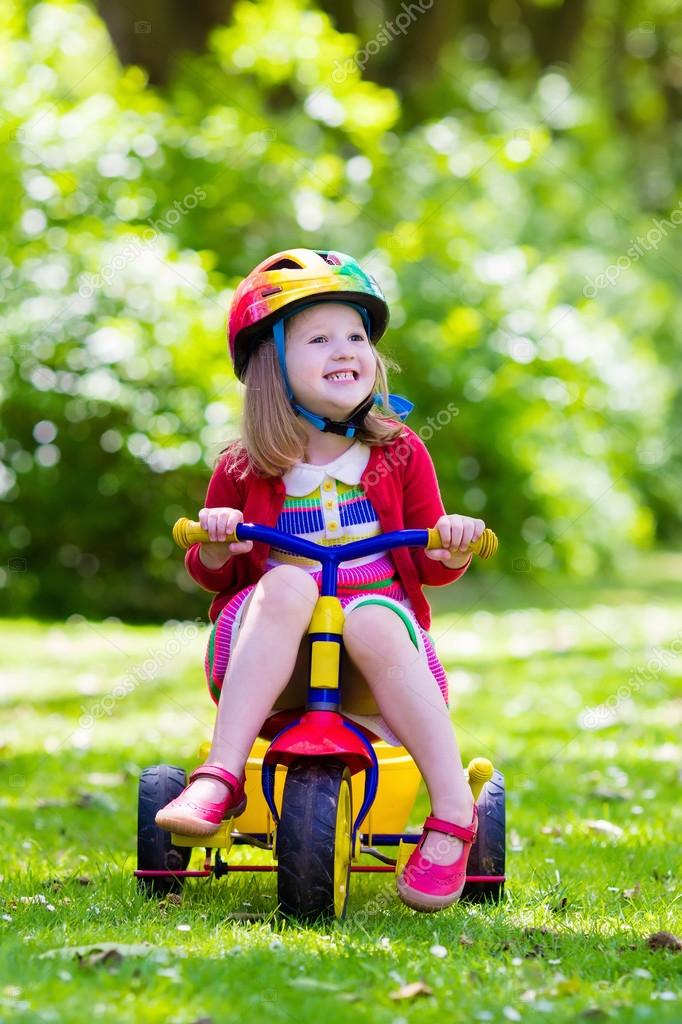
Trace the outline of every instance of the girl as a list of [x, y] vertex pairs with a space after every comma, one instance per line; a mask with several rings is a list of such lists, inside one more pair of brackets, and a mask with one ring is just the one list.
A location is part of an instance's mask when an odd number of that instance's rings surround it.
[[420, 438], [402, 423], [412, 403], [387, 391], [386, 369], [376, 347], [388, 324], [388, 307], [380, 287], [351, 257], [340, 252], [295, 249], [276, 254], [259, 265], [237, 288], [229, 315], [229, 347], [236, 374], [246, 387], [242, 437], [222, 452], [198, 518], [211, 541], [192, 545], [186, 555], [187, 570], [202, 587], [216, 593], [209, 614], [213, 625], [205, 662], [208, 684], [219, 709], [208, 762], [192, 773], [188, 787], [156, 815], [158, 826], [180, 833], [207, 836], [226, 818], [240, 814], [245, 806], [243, 769], [254, 741], [275, 708], [304, 705], [308, 643], [306, 634], [320, 588], [321, 564], [253, 541], [227, 543], [225, 538], [242, 521], [263, 523], [329, 546], [402, 528], [439, 527], [443, 548], [429, 551], [405, 548], [353, 560], [340, 567], [338, 595], [345, 612], [342, 682], [344, 697], [364, 678], [380, 714], [349, 715], [372, 734], [408, 748], [425, 780], [432, 807], [420, 841], [396, 883], [402, 899], [417, 910], [437, 910], [456, 902], [462, 890], [469, 851], [477, 830], [476, 811], [464, 773], [447, 706], [447, 679], [428, 632], [431, 612], [421, 586], [450, 584], [466, 572], [472, 556], [464, 553], [486, 528], [482, 520], [445, 513], [432, 462]]

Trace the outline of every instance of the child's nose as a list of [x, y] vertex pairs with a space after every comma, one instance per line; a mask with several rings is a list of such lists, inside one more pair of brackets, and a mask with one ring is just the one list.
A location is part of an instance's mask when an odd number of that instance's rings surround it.
[[353, 343], [347, 339], [341, 339], [336, 343], [334, 351], [334, 358], [339, 361], [354, 361]]

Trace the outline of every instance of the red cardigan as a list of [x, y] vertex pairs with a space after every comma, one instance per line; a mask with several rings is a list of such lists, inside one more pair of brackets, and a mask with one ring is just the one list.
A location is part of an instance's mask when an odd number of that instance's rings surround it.
[[[433, 526], [445, 512], [432, 460], [424, 444], [415, 432], [405, 425], [403, 435], [385, 445], [371, 447], [369, 460], [359, 483], [375, 508], [382, 532], [404, 529], [425, 529]], [[280, 477], [260, 477], [251, 473], [243, 480], [236, 480], [236, 473], [225, 471], [226, 454], [217, 464], [208, 486], [205, 507], [230, 507], [240, 509], [246, 522], [275, 527], [285, 497], [285, 484]], [[210, 621], [214, 623], [220, 612], [232, 596], [245, 587], [258, 581], [264, 572], [269, 545], [255, 541], [250, 552], [231, 557], [221, 569], [210, 570], [199, 559], [200, 543], [192, 544], [185, 555], [185, 565], [191, 577], [205, 590], [216, 593], [209, 610]], [[440, 562], [427, 557], [423, 549], [399, 548], [391, 551], [398, 575], [421, 626], [427, 631], [431, 624], [431, 608], [422, 590], [423, 585], [440, 586], [449, 584], [460, 578], [471, 563], [471, 559], [458, 569], [448, 569]]]

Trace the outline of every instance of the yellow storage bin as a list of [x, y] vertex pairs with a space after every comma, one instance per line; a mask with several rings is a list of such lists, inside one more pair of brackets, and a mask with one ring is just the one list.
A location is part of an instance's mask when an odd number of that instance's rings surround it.
[[[421, 776], [412, 758], [404, 747], [396, 747], [380, 741], [373, 745], [379, 762], [379, 781], [377, 795], [369, 813], [360, 827], [362, 833], [402, 833], [405, 829], [418, 792]], [[361, 805], [364, 791], [364, 773], [360, 773], [352, 777], [353, 808], [356, 815]]]

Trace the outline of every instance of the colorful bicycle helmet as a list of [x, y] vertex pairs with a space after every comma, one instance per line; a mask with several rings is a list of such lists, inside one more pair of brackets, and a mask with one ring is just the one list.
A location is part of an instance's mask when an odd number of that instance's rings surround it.
[[[373, 277], [364, 271], [353, 257], [337, 251], [316, 251], [298, 247], [277, 253], [260, 263], [237, 287], [230, 310], [228, 328], [229, 351], [237, 377], [243, 381], [249, 358], [261, 342], [273, 334], [280, 368], [290, 402], [295, 411], [304, 416], [319, 429], [350, 436], [354, 435], [373, 405], [382, 403], [381, 396], [370, 394], [343, 422], [321, 417], [304, 408], [294, 398], [286, 371], [284, 321], [304, 308], [322, 301], [344, 302], [356, 308], [362, 317], [369, 339], [376, 344], [385, 332], [389, 317], [388, 305], [381, 289]], [[397, 396], [390, 396], [392, 409], [404, 418], [413, 404]]]

